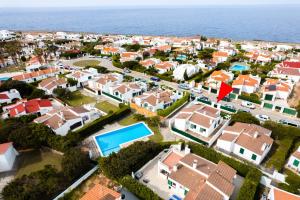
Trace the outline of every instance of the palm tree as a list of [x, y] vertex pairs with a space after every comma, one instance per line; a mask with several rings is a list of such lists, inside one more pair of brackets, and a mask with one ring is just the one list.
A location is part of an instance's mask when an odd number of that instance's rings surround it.
[[42, 63], [43, 62], [44, 50], [40, 48], [35, 48], [34, 51], [34, 55], [38, 57], [39, 62]]
[[22, 49], [20, 42], [16, 40], [12, 41], [10, 41], [5, 44], [4, 47], [4, 51], [12, 58], [15, 65], [18, 65], [18, 57]]

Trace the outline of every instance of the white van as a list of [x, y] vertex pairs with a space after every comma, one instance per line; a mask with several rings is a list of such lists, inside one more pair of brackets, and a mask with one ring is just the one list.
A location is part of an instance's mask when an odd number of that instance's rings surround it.
[[244, 107], [251, 109], [255, 109], [256, 107], [253, 103], [246, 101], [242, 101], [242, 102], [241, 106]]

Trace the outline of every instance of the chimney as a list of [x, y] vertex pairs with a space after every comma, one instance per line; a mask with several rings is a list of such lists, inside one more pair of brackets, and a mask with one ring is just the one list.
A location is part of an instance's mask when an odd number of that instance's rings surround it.
[[256, 131], [255, 130], [254, 137], [255, 138], [257, 138], [259, 133]]
[[261, 148], [261, 149], [263, 152], [266, 148], [267, 144], [265, 143], [264, 143]]
[[173, 167], [173, 171], [176, 172], [178, 169], [178, 167], [176, 163]]
[[185, 145], [185, 147], [184, 151], [185, 155], [186, 155], [190, 154], [190, 150], [191, 151], [189, 147], [187, 146], [189, 145]]
[[197, 168], [198, 162], [196, 159], [193, 161], [192, 167], [195, 169]]

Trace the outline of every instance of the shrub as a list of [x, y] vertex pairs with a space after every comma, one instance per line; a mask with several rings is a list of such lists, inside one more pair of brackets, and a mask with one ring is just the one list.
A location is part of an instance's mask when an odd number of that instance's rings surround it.
[[112, 179], [117, 180], [138, 170], [150, 160], [154, 158], [164, 148], [158, 144], [151, 141], [145, 142], [139, 141], [131, 145], [126, 148], [121, 149], [117, 154], [113, 153], [107, 157], [101, 157], [99, 161], [100, 168], [106, 176]]
[[158, 115], [165, 117], [172, 113], [174, 111], [181, 106], [186, 102], [189, 101], [190, 95], [190, 93], [186, 93], [183, 97], [175, 102], [170, 106], [167, 108], [163, 110], [158, 110]]
[[258, 187], [260, 183], [260, 181], [262, 174], [258, 169], [253, 168], [248, 172], [246, 178], [245, 176], [244, 182], [238, 194], [237, 200], [251, 200], [255, 199], [255, 195]]
[[136, 196], [140, 199], [143, 200], [162, 200], [159, 196], [146, 186], [145, 186], [132, 178], [133, 177], [128, 176], [124, 176], [119, 182], [126, 188]]
[[239, 122], [251, 124], [255, 124], [260, 125], [260, 124], [259, 120], [254, 117], [251, 113], [239, 112], [235, 114], [231, 117], [232, 122]]
[[238, 97], [239, 99], [248, 101], [253, 103], [260, 104], [261, 104], [261, 102], [258, 96], [257, 95], [252, 93], [253, 94], [248, 95], [244, 94], [242, 94]]

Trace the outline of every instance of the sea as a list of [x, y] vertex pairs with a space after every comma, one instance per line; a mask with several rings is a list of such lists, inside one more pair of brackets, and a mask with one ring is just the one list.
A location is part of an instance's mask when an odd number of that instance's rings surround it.
[[105, 34], [127, 34], [150, 35], [187, 36], [204, 35], [208, 37], [225, 38], [236, 40], [260, 40], [295, 43], [300, 43], [300, 5], [265, 5], [257, 6], [217, 6], [173, 7], [111, 7], [99, 8], [95, 7], [91, 8], [37, 8], [0, 8], [0, 29], [35, 31], [60, 31], [83, 32], [91, 32]]

